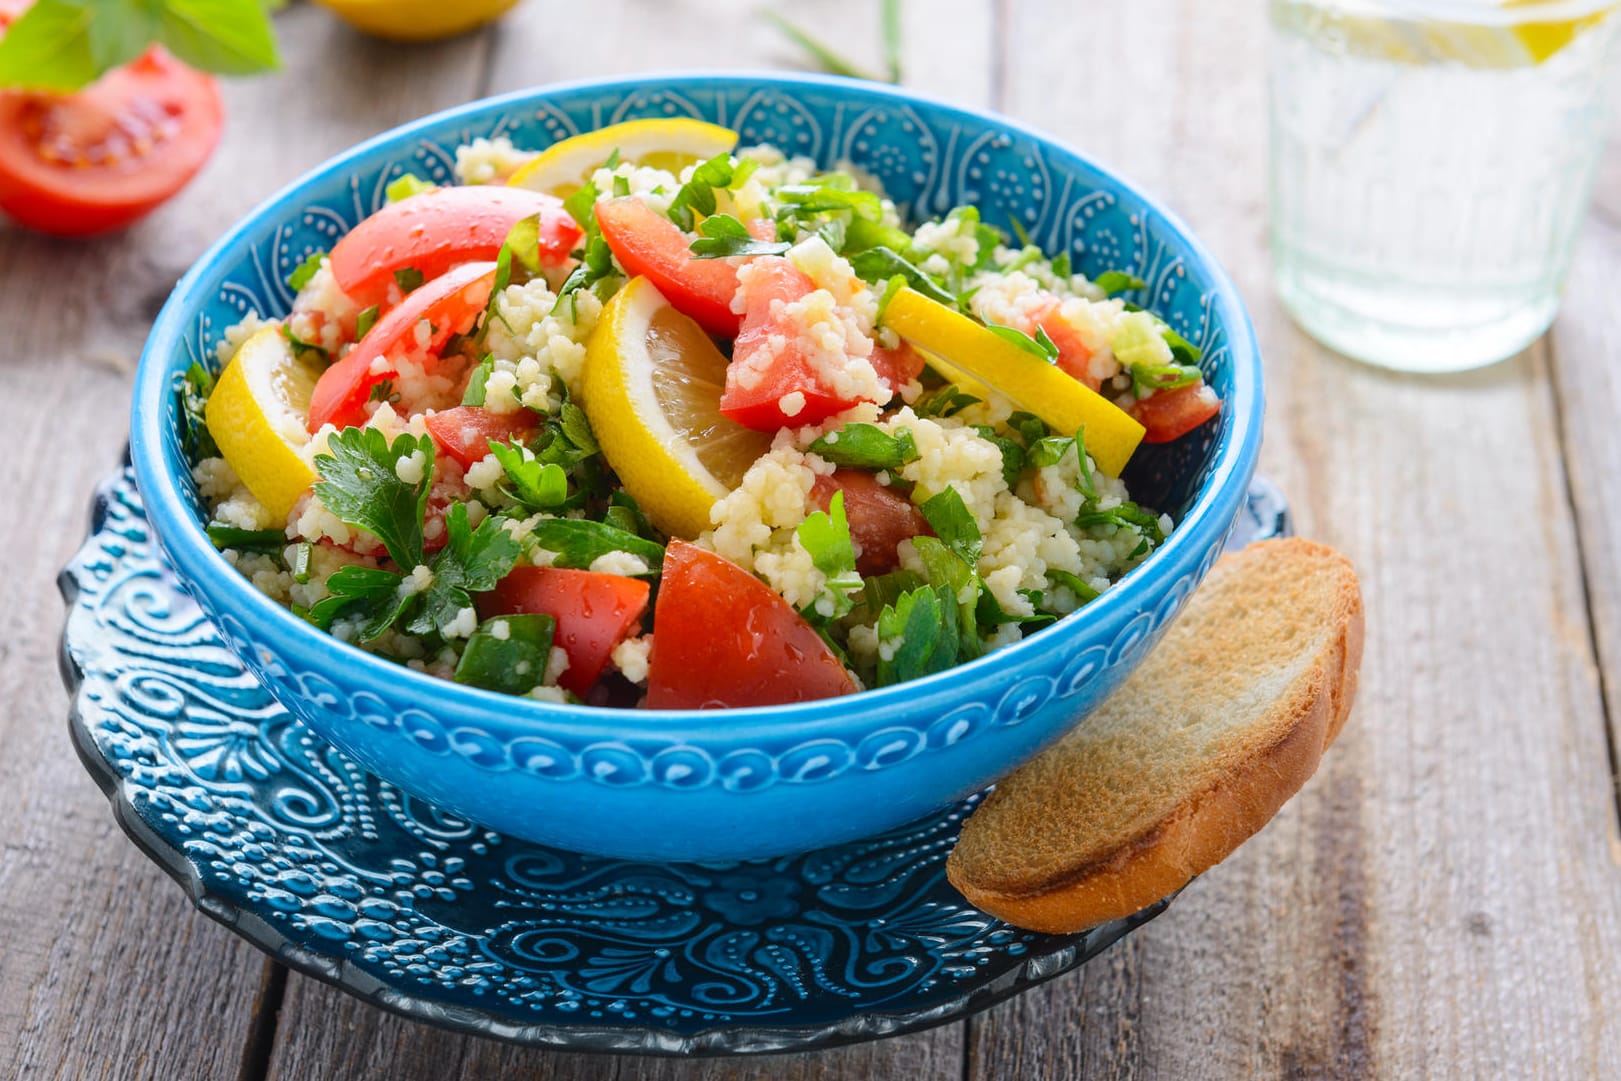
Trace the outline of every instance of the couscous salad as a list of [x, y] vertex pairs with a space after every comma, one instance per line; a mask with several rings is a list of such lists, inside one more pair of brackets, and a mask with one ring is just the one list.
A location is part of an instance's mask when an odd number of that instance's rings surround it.
[[334, 637], [438, 676], [537, 699], [670, 708], [765, 705], [845, 694], [917, 678], [983, 655], [1085, 606], [1162, 543], [1172, 521], [1132, 502], [1118, 474], [1141, 440], [1174, 440], [1217, 414], [1221, 404], [1199, 374], [1197, 351], [1154, 315], [1111, 295], [1141, 284], [1119, 272], [1091, 279], [961, 207], [937, 220], [907, 224], [874, 181], [853, 166], [827, 171], [765, 145], [739, 149], [734, 131], [682, 119], [635, 121], [566, 140], [537, 155], [482, 138], [458, 152], [458, 185], [439, 188], [407, 175], [389, 187], [390, 202], [292, 275], [296, 299], [285, 319], [250, 316], [226, 333], [218, 376], [195, 366], [180, 389], [189, 452], [216, 546], [256, 587]]

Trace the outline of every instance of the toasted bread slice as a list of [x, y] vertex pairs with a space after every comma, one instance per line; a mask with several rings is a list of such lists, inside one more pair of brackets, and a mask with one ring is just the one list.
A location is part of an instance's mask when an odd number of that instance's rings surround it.
[[948, 878], [976, 907], [1021, 927], [1056, 933], [1071, 932], [1130, 914], [1173, 892], [1224, 858], [1263, 826], [1314, 772], [1325, 748], [1337, 736], [1352, 703], [1363, 644], [1363, 609], [1357, 577], [1349, 561], [1332, 549], [1299, 538], [1260, 542], [1221, 559], [1155, 650], [1115, 694], [1063, 739], [1003, 780], [969, 819], [948, 862]]

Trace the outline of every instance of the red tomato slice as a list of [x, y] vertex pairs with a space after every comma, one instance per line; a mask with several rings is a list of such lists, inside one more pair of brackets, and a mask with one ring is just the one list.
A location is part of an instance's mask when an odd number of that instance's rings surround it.
[[694, 258], [689, 249], [690, 238], [675, 224], [634, 196], [599, 201], [595, 208], [597, 222], [612, 253], [630, 276], [645, 275], [674, 308], [698, 322], [707, 333], [731, 339], [739, 333], [739, 317], [730, 308], [738, 287], [735, 260]]
[[885, 380], [893, 392], [898, 393], [905, 385], [919, 378], [925, 366], [925, 361], [921, 353], [908, 342], [903, 339], [898, 346], [892, 349], [878, 345], [869, 359], [879, 377]]
[[459, 406], [427, 415], [425, 424], [441, 452], [457, 461], [465, 469], [486, 456], [491, 442], [526, 442], [538, 427], [535, 415], [525, 408], [509, 414], [498, 414], [477, 406]]
[[[416, 289], [378, 321], [349, 353], [322, 373], [312, 395], [308, 429], [313, 433], [329, 422], [340, 428], [363, 425], [368, 417], [365, 408], [373, 388], [392, 375], [388, 358], [418, 349], [417, 325], [425, 320], [432, 329], [423, 349], [435, 356], [453, 335], [467, 332], [486, 307], [494, 281], [495, 263], [479, 262], [462, 265]], [[385, 364], [373, 366], [381, 358]]]
[[515, 568], [493, 590], [477, 599], [481, 617], [514, 613], [550, 614], [558, 621], [555, 643], [568, 653], [570, 661], [558, 684], [582, 697], [594, 686], [609, 663], [614, 646], [634, 634], [649, 601], [650, 587], [645, 580], [580, 570], [524, 566]]
[[855, 683], [814, 629], [774, 590], [741, 568], [712, 553], [674, 539], [667, 548], [655, 620], [646, 703], [649, 708], [713, 708], [773, 705], [853, 693]]
[[215, 79], [189, 68], [156, 46], [131, 63], [114, 70], [80, 92], [63, 95], [27, 92], [0, 92], [0, 209], [24, 227], [57, 236], [87, 236], [126, 227], [172, 196], [199, 171], [219, 141], [223, 124], [223, 106]]
[[1058, 349], [1057, 367], [1095, 391], [1099, 390], [1102, 382], [1090, 373], [1091, 352], [1076, 329], [1058, 315], [1059, 301], [1055, 299], [1034, 313], [1034, 325], [1044, 330]]
[[555, 267], [565, 262], [582, 237], [582, 231], [555, 196], [516, 187], [456, 186], [412, 196], [378, 210], [343, 237], [331, 251], [330, 264], [337, 285], [361, 307], [385, 304], [396, 272], [412, 267], [430, 281], [454, 266], [471, 261], [495, 259], [513, 225], [527, 217], [540, 214], [539, 256], [543, 265]]
[[858, 547], [857, 569], [862, 576], [884, 574], [899, 566], [896, 550], [901, 541], [933, 532], [922, 512], [903, 495], [879, 483], [874, 474], [858, 469], [838, 469], [830, 476], [818, 476], [810, 494], [816, 505], [826, 511], [836, 490], [844, 492], [844, 507], [852, 539]]
[[[735, 342], [719, 409], [725, 416], [748, 427], [764, 431], [817, 423], [855, 404], [834, 395], [823, 384], [796, 344], [798, 331], [772, 312], [775, 301], [797, 301], [813, 291], [815, 285], [785, 257], [761, 256], [755, 258], [753, 274], [765, 276], [754, 280], [742, 325]], [[802, 406], [791, 414], [784, 411], [781, 398], [795, 392], [804, 396]]]
[[1145, 428], [1144, 442], [1163, 443], [1174, 440], [1198, 427], [1219, 413], [1221, 402], [1214, 390], [1205, 384], [1199, 383], [1167, 391], [1160, 391], [1148, 398], [1134, 402], [1129, 411]]

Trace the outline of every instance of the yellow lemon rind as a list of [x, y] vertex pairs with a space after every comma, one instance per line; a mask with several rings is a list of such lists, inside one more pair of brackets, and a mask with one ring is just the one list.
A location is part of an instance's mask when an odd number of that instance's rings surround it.
[[278, 431], [266, 409], [277, 409], [276, 404], [262, 401], [254, 386], [252, 366], [284, 364], [299, 367], [293, 374], [304, 386], [313, 386], [315, 372], [292, 356], [276, 325], [260, 329], [241, 346], [220, 375], [205, 408], [205, 423], [221, 454], [243, 484], [275, 520], [283, 523], [301, 495], [317, 480], [314, 472], [295, 446]]

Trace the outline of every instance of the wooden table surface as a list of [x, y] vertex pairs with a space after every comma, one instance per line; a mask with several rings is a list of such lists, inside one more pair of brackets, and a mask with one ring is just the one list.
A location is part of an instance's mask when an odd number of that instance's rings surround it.
[[[192, 908], [182, 891], [126, 840], [68, 744], [56, 656], [62, 612], [52, 579], [81, 539], [89, 493], [120, 455], [135, 357], [171, 285], [210, 241], [273, 189], [356, 140], [436, 109], [529, 84], [643, 70], [777, 65], [793, 59], [748, 0], [530, 0], [498, 27], [441, 45], [401, 49], [361, 39], [306, 4], [276, 17], [287, 65], [278, 75], [227, 83], [228, 134], [209, 167], [184, 194], [130, 233], [92, 243], [65, 244], [0, 227], [0, 427], [12, 449], [0, 459], [0, 555], [0, 1075], [33, 1078], [604, 1078], [1577, 1077], [1621, 1077], [1621, 852], [1615, 755], [1621, 682], [1621, 159], [1613, 146], [1555, 330], [1523, 355], [1480, 373], [1436, 379], [1394, 375], [1351, 363], [1314, 345], [1285, 318], [1270, 288], [1266, 238], [1264, 4], [1176, 0], [1078, 4], [1049, 0], [918, 0], [907, 7], [907, 84], [969, 105], [993, 107], [1084, 149], [1160, 195], [1208, 241], [1247, 297], [1265, 354], [1269, 408], [1262, 466], [1291, 496], [1301, 531], [1346, 550], [1363, 574], [1369, 625], [1360, 699], [1347, 729], [1315, 778], [1259, 837], [1190, 888], [1164, 916], [1084, 968], [972, 1019], [920, 1034], [821, 1054], [691, 1063], [557, 1054], [457, 1036], [386, 1014], [276, 964]], [[793, 14], [877, 65], [877, 14], [864, 0], [799, 0]]]

